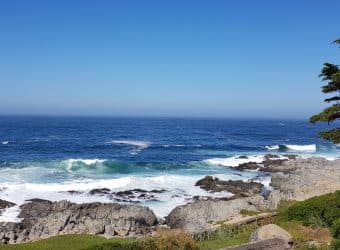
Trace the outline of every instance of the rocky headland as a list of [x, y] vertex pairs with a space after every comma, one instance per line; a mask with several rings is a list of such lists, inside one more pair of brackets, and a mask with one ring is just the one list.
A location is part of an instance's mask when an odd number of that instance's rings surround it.
[[94, 203], [77, 204], [66, 201], [52, 202], [47, 200], [35, 199], [29, 201], [20, 207], [21, 211], [18, 217], [23, 219], [18, 223], [8, 223], [4, 222], [0, 223], [0, 243], [21, 243], [62, 234], [90, 234], [101, 235], [109, 237], [116, 236], [132, 236], [145, 235], [151, 232], [157, 223], [157, 219], [155, 215], [149, 208], [140, 206], [129, 205]]
[[[62, 234], [95, 234], [109, 237], [116, 236], [140, 236], [152, 233], [159, 225], [181, 229], [193, 234], [198, 234], [210, 229], [218, 222], [232, 220], [238, 216], [242, 210], [257, 211], [275, 210], [281, 200], [304, 200], [314, 196], [320, 195], [340, 190], [340, 159], [330, 161], [323, 158], [314, 158], [303, 159], [293, 156], [282, 158], [271, 155], [267, 155], [262, 163], [251, 162], [242, 164], [237, 169], [266, 172], [271, 174], [271, 193], [263, 193], [263, 185], [255, 181], [248, 182], [223, 180], [209, 176], [197, 181], [196, 185], [210, 192], [219, 192], [226, 191], [234, 194], [232, 198], [197, 199], [185, 205], [178, 206], [166, 217], [164, 222], [160, 223], [153, 212], [149, 208], [135, 205], [124, 205], [113, 203], [108, 204], [98, 203], [75, 204], [68, 201], [53, 202], [39, 199], [30, 200], [21, 206], [19, 217], [23, 221], [16, 223], [0, 222], [0, 243], [20, 243]], [[132, 200], [136, 197], [145, 197], [145, 199], [154, 199], [153, 195], [167, 190], [154, 190], [148, 191], [140, 189], [136, 189], [113, 193], [108, 189], [98, 189], [89, 191], [95, 194], [113, 195], [125, 201]], [[0, 200], [0, 213], [15, 204], [8, 201]]]

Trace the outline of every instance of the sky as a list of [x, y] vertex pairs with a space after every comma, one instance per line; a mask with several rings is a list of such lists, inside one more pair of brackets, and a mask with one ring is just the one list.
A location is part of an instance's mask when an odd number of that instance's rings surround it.
[[318, 75], [324, 61], [339, 63], [340, 49], [330, 43], [340, 36], [340, 23], [339, 19], [340, 1], [302, 0], [271, 1], [181, 0], [162, 1], [140, 0], [57, 1], [35, 0], [0, 0], [0, 115], [53, 115], [144, 116], [215, 117], [270, 118], [305, 118], [320, 111], [326, 105], [321, 101], [325, 98], [320, 90], [322, 83]]

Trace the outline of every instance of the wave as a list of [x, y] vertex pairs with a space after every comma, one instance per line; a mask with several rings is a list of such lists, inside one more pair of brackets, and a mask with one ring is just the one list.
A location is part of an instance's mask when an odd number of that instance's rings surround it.
[[300, 145], [286, 144], [282, 144], [284, 145], [275, 145], [267, 146], [263, 147], [266, 148], [268, 150], [273, 150], [290, 151], [297, 151], [312, 152], [316, 152], [317, 149], [316, 144]]
[[315, 144], [312, 144], [308, 145], [282, 145], [289, 150], [296, 151], [303, 151], [312, 152], [316, 152], [316, 146]]
[[271, 150], [279, 150], [280, 148], [280, 146], [278, 145], [274, 145], [270, 146], [265, 146], [266, 149]]
[[9, 141], [2, 141], [2, 145], [6, 145], [9, 144]]
[[251, 162], [262, 163], [264, 160], [264, 156], [262, 155], [257, 155], [253, 156], [248, 156], [244, 157], [236, 156], [224, 158], [213, 158], [205, 160], [203, 161], [206, 163], [214, 165], [217, 165], [229, 167], [236, 167], [240, 165], [241, 164]]
[[107, 160], [101, 159], [70, 159], [63, 161], [66, 165], [66, 169], [70, 172], [74, 171], [73, 170], [73, 168], [77, 167], [78, 168], [82, 166], [80, 165], [91, 166], [95, 166], [98, 164], [104, 163]]

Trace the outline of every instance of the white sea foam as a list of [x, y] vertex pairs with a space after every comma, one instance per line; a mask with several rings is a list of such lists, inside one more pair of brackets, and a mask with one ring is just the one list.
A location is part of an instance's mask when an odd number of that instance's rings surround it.
[[229, 167], [236, 167], [244, 163], [253, 162], [260, 163], [264, 161], [264, 156], [262, 155], [257, 155], [253, 156], [247, 156], [247, 158], [244, 158], [236, 156], [224, 158], [213, 158], [205, 160], [203, 161], [209, 164], [216, 165], [224, 166]]
[[6, 145], [10, 142], [8, 141], [2, 141], [3, 146], [4, 145]]
[[[108, 188], [113, 192], [133, 189], [137, 188], [146, 190], [163, 189], [167, 190], [166, 192], [153, 194], [158, 201], [150, 201], [140, 200], [140, 205], [148, 206], [154, 211], [157, 216], [162, 217], [166, 216], [174, 207], [187, 203], [195, 196], [226, 197], [233, 195], [227, 192], [211, 193], [206, 191], [194, 185], [197, 181], [206, 175], [170, 175], [148, 176], [137, 176], [122, 177], [113, 179], [104, 179], [96, 180], [90, 179], [58, 183], [1, 183], [4, 188], [0, 193], [0, 199], [8, 200], [15, 203], [19, 206], [29, 199], [38, 198], [56, 201], [65, 199], [76, 203], [93, 202], [113, 202], [109, 196], [101, 195], [89, 195], [88, 191], [97, 188]], [[14, 207], [10, 209], [6, 209], [4, 213], [0, 216], [0, 221], [18, 221], [17, 216], [19, 212], [18, 207]], [[241, 176], [230, 174], [218, 174], [217, 177], [223, 180], [242, 180], [246, 181], [252, 179], [255, 175], [250, 172], [245, 175]], [[82, 192], [78, 194], [66, 192], [72, 190]]]
[[305, 145], [290, 145], [286, 144], [288, 145], [284, 145], [288, 150], [297, 151], [314, 152], [316, 152], [316, 146], [315, 144]]
[[0, 217], [0, 222], [20, 222], [21, 220], [21, 219], [17, 217], [20, 212], [20, 210], [19, 205], [15, 205], [15, 206], [8, 208], [4, 210]]
[[280, 146], [278, 145], [273, 145], [271, 146], [266, 146], [264, 147], [268, 150], [279, 150]]

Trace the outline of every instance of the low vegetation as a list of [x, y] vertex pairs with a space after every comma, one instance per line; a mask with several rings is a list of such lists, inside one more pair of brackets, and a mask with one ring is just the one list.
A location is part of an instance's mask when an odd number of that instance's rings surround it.
[[328, 228], [334, 238], [333, 245], [335, 249], [340, 249], [340, 191], [337, 192], [320, 196], [314, 197], [303, 202], [298, 202], [293, 205], [287, 209], [288, 220], [301, 221], [305, 226], [309, 226], [315, 228]]

